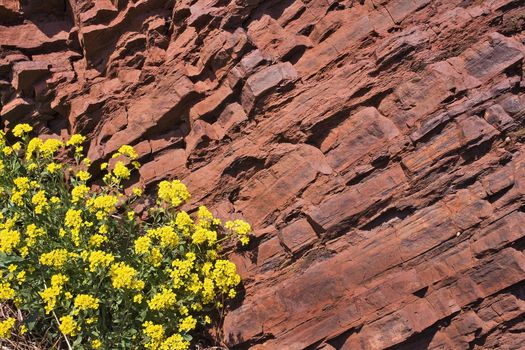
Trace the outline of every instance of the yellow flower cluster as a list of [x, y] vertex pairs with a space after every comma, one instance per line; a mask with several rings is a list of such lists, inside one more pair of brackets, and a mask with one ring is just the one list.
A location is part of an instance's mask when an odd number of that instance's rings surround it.
[[41, 298], [45, 304], [45, 311], [47, 315], [54, 309], [57, 302], [57, 299], [62, 292], [64, 284], [68, 282], [69, 278], [62, 274], [57, 274], [52, 276], [51, 281], [51, 286], [38, 293]]
[[186, 186], [178, 180], [170, 181], [161, 181], [159, 185], [158, 196], [161, 200], [170, 205], [176, 207], [183, 203], [191, 198]]
[[4, 338], [5, 339], [6, 339], [10, 338], [12, 330], [13, 330], [16, 322], [16, 318], [10, 317], [5, 320], [0, 322], [0, 339]]
[[12, 132], [15, 137], [21, 137], [26, 134], [32, 131], [33, 129], [30, 125], [26, 124], [18, 124], [13, 128]]
[[45, 253], [41, 255], [39, 260], [41, 264], [58, 269], [61, 269], [68, 260], [69, 255], [67, 250], [65, 249], [58, 249], [48, 252], [50, 253]]
[[248, 234], [251, 233], [251, 225], [246, 222], [242, 220], [235, 220], [233, 221], [227, 221], [225, 224], [225, 228], [230, 230], [237, 234], [242, 244], [245, 245], [249, 243], [249, 239]]
[[[191, 334], [199, 325], [204, 326], [211, 322], [210, 312], [235, 295], [240, 280], [234, 264], [221, 258], [221, 242], [238, 239], [245, 243], [252, 228], [241, 220], [229, 221], [225, 226], [204, 206], [198, 207], [194, 215], [177, 208], [192, 198], [186, 186], [178, 180], [160, 182], [156, 194], [148, 192], [148, 197], [157, 195], [157, 204], [143, 213], [140, 209], [149, 202], [140, 185], [125, 189], [127, 183], [135, 180], [132, 174], [140, 165], [137, 161], [139, 156], [132, 146], [125, 145], [101, 166], [103, 181], [88, 171], [92, 161], [82, 155], [85, 136], [73, 134], [69, 140], [30, 138], [31, 127], [27, 124], [15, 127], [12, 134], [21, 140], [8, 146], [4, 133], [0, 132], [0, 213], [0, 302], [7, 301], [31, 313], [38, 322], [33, 327], [59, 332], [86, 349], [111, 349], [186, 350], [190, 348]], [[26, 325], [3, 321], [0, 325], [0, 337], [27, 331]], [[39, 313], [54, 314], [44, 317]], [[71, 159], [64, 163], [64, 156]], [[55, 322], [54, 327], [46, 322]]]
[[132, 267], [123, 262], [119, 262], [112, 265], [110, 269], [110, 275], [112, 282], [113, 287], [119, 289], [134, 289], [141, 290], [144, 286], [144, 282], [137, 279], [137, 271]]
[[80, 329], [80, 328], [77, 323], [71, 315], [65, 315], [67, 316], [62, 316], [60, 319], [60, 330], [64, 335], [68, 335], [75, 336]]
[[78, 310], [87, 310], [92, 309], [97, 310], [99, 306], [100, 301], [99, 299], [87, 294], [80, 294], [75, 297], [74, 302], [74, 307]]
[[171, 308], [175, 306], [177, 301], [175, 293], [171, 289], [167, 288], [163, 288], [162, 291], [154, 295], [150, 301], [148, 301], [148, 305], [151, 310], [162, 310]]

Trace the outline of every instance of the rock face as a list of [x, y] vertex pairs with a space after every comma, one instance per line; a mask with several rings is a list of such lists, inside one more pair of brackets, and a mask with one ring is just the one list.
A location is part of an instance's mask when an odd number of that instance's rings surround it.
[[525, 82], [523, 78], [525, 4], [516, 0], [191, 0], [8, 0], [0, 1], [0, 115], [6, 127], [28, 121], [44, 134], [80, 132], [90, 136], [89, 155], [98, 164], [124, 143], [135, 145], [141, 154], [143, 180], [151, 189], [161, 178], [178, 177], [190, 187], [195, 203], [208, 204], [219, 217], [242, 217], [254, 225], [256, 238], [247, 250], [232, 255], [244, 279], [244, 291], [223, 320], [224, 343], [234, 349], [525, 349]]

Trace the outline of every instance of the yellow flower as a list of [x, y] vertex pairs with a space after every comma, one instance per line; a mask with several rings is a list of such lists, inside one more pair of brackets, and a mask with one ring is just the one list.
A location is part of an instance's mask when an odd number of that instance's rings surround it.
[[92, 251], [89, 255], [88, 259], [90, 264], [89, 268], [91, 272], [93, 272], [99, 267], [107, 267], [114, 261], [114, 257], [112, 254], [103, 252], [104, 251]]
[[47, 233], [42, 228], [38, 228], [35, 224], [31, 224], [26, 227], [26, 236], [27, 234], [26, 242], [26, 246], [31, 247], [36, 244], [38, 238], [43, 236]]
[[126, 156], [131, 159], [133, 160], [139, 157], [137, 153], [133, 147], [128, 145], [124, 145], [120, 147], [118, 151], [118, 154]]
[[141, 188], [135, 187], [132, 189], [132, 193], [136, 196], [139, 197], [141, 196], [143, 192]]
[[106, 236], [98, 234], [93, 234], [95, 235], [90, 236], [89, 241], [90, 242], [88, 242], [90, 246], [98, 248], [99, 247], [104, 243], [108, 241], [108, 239]]
[[194, 224], [194, 223], [190, 216], [184, 211], [179, 211], [176, 216], [175, 223], [177, 227], [181, 232], [184, 236], [188, 236], [191, 234], [191, 230]]
[[26, 177], [18, 177], [14, 179], [14, 183], [18, 190], [19, 190], [24, 193], [28, 191], [30, 188], [30, 182], [28, 178]]
[[32, 202], [35, 206], [35, 213], [38, 214], [42, 214], [43, 210], [48, 209], [49, 207], [47, 199], [44, 190], [41, 190], [32, 196]]
[[179, 327], [179, 331], [183, 332], [187, 332], [193, 330], [196, 326], [196, 324], [197, 322], [195, 318], [194, 319], [191, 315], [186, 317], [180, 322]]
[[172, 206], [178, 206], [182, 203], [190, 199], [191, 196], [187, 189], [185, 185], [178, 180], [171, 181], [173, 182], [165, 181], [161, 181], [159, 185], [158, 196], [161, 200]]
[[217, 239], [217, 235], [215, 231], [214, 231], [199, 227], [198, 227], [192, 235], [192, 242], [195, 244], [201, 244], [207, 241], [208, 241], [210, 245], [215, 243]]
[[21, 147], [21, 146], [20, 142], [15, 142], [17, 143], [13, 144], [12, 149], [16, 152], [20, 151]]
[[13, 153], [13, 149], [11, 147], [7, 146], [5, 146], [2, 151], [3, 151], [4, 154], [8, 156], [12, 154]]
[[39, 260], [41, 264], [59, 269], [63, 267], [68, 260], [69, 255], [67, 250], [65, 249], [55, 249], [48, 253], [45, 253], [41, 255]]
[[86, 181], [92, 176], [86, 171], [80, 170], [82, 171], [78, 171], [75, 176], [80, 180], [85, 182]]
[[12, 331], [14, 328], [16, 322], [16, 318], [10, 317], [5, 320], [0, 322], [0, 339], [9, 339], [11, 336]]
[[119, 262], [112, 265], [110, 271], [110, 276], [112, 280], [112, 284], [114, 288], [121, 289], [133, 289], [135, 286], [137, 272], [135, 269], [123, 262]]
[[57, 274], [52, 276], [51, 282], [51, 286], [38, 293], [46, 305], [45, 306], [45, 311], [48, 315], [54, 308], [56, 304], [57, 298], [61, 293], [64, 284], [68, 281], [68, 277], [62, 274]]
[[177, 234], [171, 226], [163, 226], [155, 229], [151, 229], [147, 231], [147, 235], [151, 237], [158, 238], [162, 247], [169, 247], [173, 248], [179, 243], [179, 238]]
[[[118, 197], [111, 195], [102, 195], [90, 200], [86, 203], [90, 210], [95, 211], [101, 211], [104, 213], [108, 214], [112, 213], [116, 210], [116, 206], [118, 202]], [[97, 217], [98, 219], [98, 214]]]
[[108, 164], [109, 163], [105, 162], [101, 164], [100, 167], [101, 170], [105, 170], [108, 166]]
[[62, 316], [60, 319], [60, 324], [59, 328], [61, 332], [65, 335], [68, 335], [75, 336], [80, 329], [80, 328], [77, 323], [70, 314], [66, 316]]
[[27, 326], [23, 325], [20, 327], [20, 334], [22, 334], [22, 335], [26, 333], [27, 333], [28, 330]]
[[72, 196], [72, 202], [75, 203], [76, 203], [84, 199], [90, 189], [86, 185], [82, 184], [81, 185], [75, 186], [72, 190], [71, 192]]
[[158, 325], [154, 324], [150, 321], [147, 321], [143, 323], [144, 330], [143, 331], [145, 335], [149, 338], [149, 342], [145, 344], [146, 349], [153, 350], [158, 349], [161, 345], [163, 341], [164, 335], [164, 328], [162, 325]]
[[13, 128], [12, 132], [15, 137], [21, 137], [25, 134], [33, 130], [33, 128], [28, 124], [18, 124]]
[[49, 164], [48, 164], [46, 168], [48, 172], [52, 174], [56, 172], [56, 171], [61, 169], [62, 167], [62, 165], [61, 164], [57, 164], [53, 162]]
[[160, 350], [185, 350], [189, 348], [190, 343], [184, 339], [182, 335], [178, 334], [174, 334], [166, 339], [162, 344], [160, 348]]
[[47, 158], [51, 158], [58, 149], [64, 146], [63, 142], [57, 139], [49, 138], [51, 139], [47, 139], [44, 143], [40, 145], [40, 150], [43, 156]]
[[135, 241], [135, 253], [138, 254], [145, 254], [149, 252], [151, 241], [150, 237], [146, 236], [138, 237]]
[[115, 165], [114, 170], [113, 168], [113, 173], [117, 179], [129, 179], [130, 175], [131, 175], [130, 170], [126, 167], [122, 161], [118, 161]]
[[69, 146], [80, 146], [86, 139], [85, 137], [80, 134], [73, 134], [67, 142], [66, 145]]
[[134, 219], [135, 213], [134, 211], [128, 211], [127, 214], [128, 221], [129, 219], [130, 221]]
[[82, 224], [82, 218], [81, 216], [82, 212], [79, 208], [78, 210], [73, 209], [69, 209], [66, 213], [65, 220], [64, 222], [67, 227], [75, 228], [76, 227], [80, 227]]
[[41, 139], [36, 137], [32, 139], [31, 139], [28, 144], [27, 146], [26, 153], [26, 160], [28, 160], [32, 159], [33, 154], [39, 150], [43, 143]]
[[134, 302], [138, 304], [141, 304], [143, 300], [143, 295], [141, 294], [136, 294], [133, 299], [133, 303]]
[[100, 301], [99, 299], [87, 294], [80, 294], [75, 297], [74, 302], [74, 307], [79, 310], [86, 310], [90, 309], [97, 310], [99, 306]]
[[215, 285], [221, 292], [225, 293], [229, 291], [233, 287], [237, 286], [240, 282], [240, 276], [236, 272], [236, 265], [228, 260], [217, 260], [215, 263], [214, 269], [212, 273], [212, 277]]
[[16, 278], [18, 282], [18, 284], [21, 284], [25, 282], [26, 280], [26, 272], [24, 271], [22, 271], [17, 274]]
[[16, 293], [14, 289], [12, 289], [10, 284], [9, 283], [4, 281], [5, 282], [0, 282], [0, 301], [12, 300], [15, 297]]
[[249, 239], [248, 235], [251, 231], [251, 225], [246, 222], [242, 220], [235, 220], [233, 221], [227, 221], [225, 224], [225, 228], [230, 230], [234, 233], [238, 235], [240, 240], [243, 245], [245, 245], [249, 243]]
[[96, 339], [91, 342], [91, 347], [94, 349], [100, 349], [102, 346], [102, 342], [98, 339]]
[[163, 288], [162, 292], [155, 294], [152, 299], [148, 301], [148, 305], [151, 310], [162, 310], [169, 309], [175, 306], [177, 301], [176, 295], [172, 290], [167, 288]]
[[107, 225], [103, 224], [99, 227], [99, 229], [98, 230], [100, 234], [106, 234], [108, 232], [108, 228]]
[[4, 229], [0, 231], [0, 252], [8, 254], [11, 254], [13, 249], [17, 247], [21, 240], [21, 236], [19, 231], [13, 230], [12, 230], [5, 228]]
[[156, 248], [151, 249], [151, 253], [148, 260], [154, 267], [159, 267], [161, 264], [163, 257], [162, 253], [161, 253], [160, 249]]

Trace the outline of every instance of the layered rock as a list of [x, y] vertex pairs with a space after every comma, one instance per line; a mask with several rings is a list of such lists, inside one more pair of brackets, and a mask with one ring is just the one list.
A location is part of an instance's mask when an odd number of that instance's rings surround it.
[[118, 0], [21, 1], [9, 0], [0, 3], [0, 115], [6, 127], [23, 121], [35, 125], [39, 132], [61, 134], [80, 132], [90, 136], [89, 154], [96, 167], [123, 143], [135, 145], [143, 161], [142, 181], [150, 188], [165, 177], [181, 178], [193, 193], [194, 204], [206, 203], [220, 217], [242, 217], [254, 225], [255, 239], [247, 249], [231, 254], [244, 279], [244, 294], [232, 304], [222, 326], [223, 342], [233, 349], [517, 349], [525, 347], [525, 232], [523, 226], [525, 218], [525, 99], [523, 75], [525, 8], [520, 0], [465, 1], [393, 0], [362, 1]]

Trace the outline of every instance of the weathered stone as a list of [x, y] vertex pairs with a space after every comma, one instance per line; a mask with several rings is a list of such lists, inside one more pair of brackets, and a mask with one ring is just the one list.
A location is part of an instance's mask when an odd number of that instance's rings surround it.
[[184, 150], [180, 149], [175, 149], [173, 150], [169, 150], [158, 155], [157, 156], [154, 161], [143, 165], [140, 169], [140, 174], [145, 184], [147, 184], [165, 179], [167, 177], [172, 177], [181, 178], [186, 174], [187, 170], [185, 166], [186, 160], [186, 155]]
[[242, 104], [246, 111], [250, 112], [255, 104], [266, 94], [278, 87], [286, 86], [293, 82], [297, 77], [296, 71], [290, 63], [287, 62], [278, 64], [265, 68], [251, 76], [248, 79], [243, 89], [241, 98]]
[[513, 120], [505, 111], [500, 105], [496, 104], [496, 105], [490, 107], [485, 111], [484, 116], [485, 120], [494, 127], [501, 131], [505, 130], [513, 124]]
[[327, 154], [327, 159], [332, 168], [340, 172], [346, 170], [361, 158], [370, 153], [383, 151], [389, 141], [400, 135], [399, 131], [392, 121], [384, 117], [374, 107], [368, 107], [351, 116], [342, 124], [336, 128], [333, 128], [330, 133], [323, 141], [320, 147], [323, 152]]
[[259, 50], [268, 55], [274, 60], [285, 60], [294, 54], [305, 50], [311, 43], [307, 37], [300, 35], [294, 35], [286, 31], [279, 25], [277, 21], [267, 15], [266, 15], [258, 20], [252, 22], [252, 23], [248, 28], [248, 35], [252, 42], [256, 45]]
[[45, 77], [49, 72], [49, 63], [40, 61], [22, 61], [14, 64], [13, 69], [13, 85], [15, 89], [23, 94], [30, 95], [33, 89], [33, 85], [39, 80]]
[[[242, 211], [248, 220], [257, 225], [262, 223], [273, 212], [272, 208], [279, 208], [295, 197], [295, 195], [316, 178], [319, 173], [330, 173], [331, 169], [324, 158], [323, 154], [317, 149], [308, 145], [296, 146], [288, 145], [286, 154], [276, 162], [273, 166], [266, 170], [259, 172], [249, 181], [244, 189], [240, 194], [241, 200], [234, 205]], [[259, 210], [262, 206], [266, 210]]]
[[24, 98], [17, 98], [4, 105], [0, 111], [0, 115], [3, 119], [11, 122], [15, 122], [19, 121], [28, 115], [33, 109], [33, 104], [31, 100]]
[[367, 181], [351, 187], [346, 191], [329, 197], [318, 206], [314, 208], [310, 211], [310, 215], [314, 221], [326, 230], [336, 229], [337, 225], [343, 224], [347, 221], [364, 212], [372, 206], [388, 200], [396, 189], [397, 190], [405, 184], [406, 179], [401, 167], [397, 166], [379, 174]]
[[[234, 261], [243, 280], [243, 290], [227, 309], [219, 340], [230, 348], [273, 349], [525, 349], [525, 271], [524, 245], [525, 159], [523, 56], [523, 3], [515, 0], [468, 1], [392, 0], [363, 1], [161, 0], [74, 0], [20, 1], [3, 0], [0, 5], [0, 113], [6, 132], [19, 122], [32, 123], [37, 131], [66, 136], [79, 131], [90, 138], [85, 146], [96, 167], [123, 144], [134, 145], [143, 164], [139, 172], [147, 194], [154, 194], [157, 181], [179, 177], [193, 195], [186, 208], [190, 212], [203, 203], [222, 219], [241, 218], [250, 222], [254, 230], [250, 244], [239, 251], [233, 244], [223, 251]], [[146, 208], [153, 203], [153, 197], [137, 208], [146, 220]]]
[[281, 238], [285, 246], [293, 253], [295, 253], [303, 249], [317, 240], [317, 236], [315, 232], [311, 226], [306, 219], [300, 219], [282, 229], [281, 232]]

